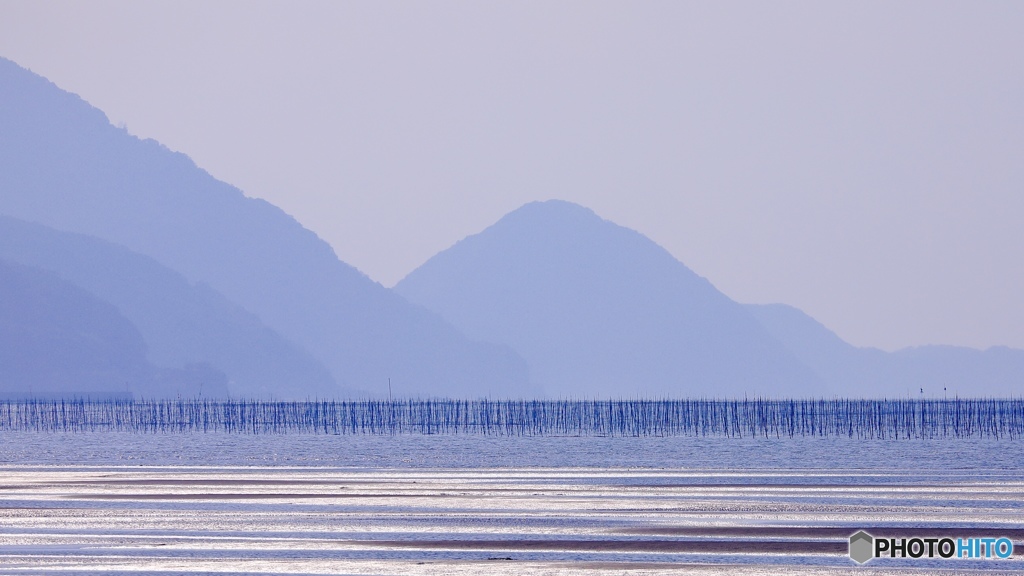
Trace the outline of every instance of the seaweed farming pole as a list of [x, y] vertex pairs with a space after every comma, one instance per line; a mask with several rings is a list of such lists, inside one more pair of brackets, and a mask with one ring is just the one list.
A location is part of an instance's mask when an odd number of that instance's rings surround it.
[[73, 434], [90, 431], [116, 431], [142, 433], [196, 433], [211, 432], [257, 434], [477, 434], [507, 436], [581, 435], [604, 436], [704, 436], [782, 438], [834, 436], [883, 440], [903, 440], [917, 438], [984, 438], [1018, 440], [1024, 437], [1024, 399], [960, 398], [937, 400], [915, 399], [873, 400], [835, 399], [738, 399], [478, 400], [455, 399], [276, 402], [240, 399], [93, 400], [79, 398], [50, 400], [26, 399], [0, 400], [0, 430]]

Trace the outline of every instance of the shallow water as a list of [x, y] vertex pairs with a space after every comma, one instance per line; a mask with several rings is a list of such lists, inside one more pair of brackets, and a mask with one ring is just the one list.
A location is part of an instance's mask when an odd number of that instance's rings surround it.
[[0, 464], [131, 464], [150, 465], [305, 466], [415, 468], [548, 467], [735, 469], [783, 469], [814, 470], [853, 469], [894, 470], [913, 475], [926, 470], [964, 470], [982, 473], [1024, 470], [1024, 440], [938, 439], [864, 440], [845, 438], [605, 437], [537, 437], [403, 434], [397, 435], [254, 435], [225, 433], [143, 434], [109, 432], [67, 433], [0, 432]]
[[1024, 453], [1019, 442], [987, 440], [860, 441], [834, 438], [791, 439], [420, 436], [344, 436], [197, 434], [68, 434], [1, 433], [0, 448], [0, 573], [128, 573], [456, 574], [699, 573], [783, 574], [797, 572], [832, 573], [1024, 570], [1020, 555], [1008, 560], [877, 559], [859, 568], [846, 555], [847, 536], [862, 527], [877, 535], [1010, 535], [1024, 552]]

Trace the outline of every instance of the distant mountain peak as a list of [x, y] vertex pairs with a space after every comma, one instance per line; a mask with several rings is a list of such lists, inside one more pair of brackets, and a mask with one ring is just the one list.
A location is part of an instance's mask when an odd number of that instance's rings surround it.
[[658, 395], [700, 395], [815, 391], [815, 377], [775, 340], [747, 312], [644, 235], [601, 218], [589, 209], [569, 202], [558, 200], [525, 204], [477, 235], [469, 236], [427, 262], [396, 285], [396, 292], [434, 311], [472, 337], [509, 345], [529, 362], [532, 377], [550, 393], [577, 396], [629, 394]]
[[504, 218], [535, 217], [593, 219], [603, 220], [591, 208], [569, 201], [558, 199], [547, 199], [549, 200], [533, 201], [527, 203], [507, 214]]
[[390, 378], [396, 395], [480, 395], [525, 387], [527, 369], [509, 348], [473, 342], [432, 313], [411, 304], [337, 258], [330, 246], [279, 208], [263, 200], [247, 197], [238, 189], [201, 170], [184, 154], [176, 153], [151, 140], [142, 140], [110, 124], [105, 115], [78, 97], [7, 60], [0, 60], [0, 213], [61, 231], [90, 235], [148, 256], [192, 282], [206, 284], [325, 365], [341, 386], [385, 395]]
[[619, 226], [612, 222], [602, 218], [591, 209], [580, 204], [558, 199], [529, 202], [507, 214], [490, 227], [496, 229], [506, 226], [516, 226], [529, 225], [541, 230], [555, 232], [567, 228], [580, 230], [600, 226]]

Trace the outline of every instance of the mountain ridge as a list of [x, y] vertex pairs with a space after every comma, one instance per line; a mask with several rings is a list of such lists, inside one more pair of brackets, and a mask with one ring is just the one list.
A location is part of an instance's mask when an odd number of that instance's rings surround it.
[[29, 398], [149, 398], [182, 395], [218, 398], [227, 395], [227, 382], [224, 374], [205, 363], [195, 363], [176, 368], [160, 368], [148, 362], [145, 355], [147, 345], [138, 330], [115, 306], [50, 271], [0, 259], [0, 399]]
[[154, 141], [139, 139], [111, 125], [104, 114], [83, 101], [6, 59], [0, 61], [0, 213], [61, 230], [98, 237], [151, 257], [194, 282], [204, 282], [325, 363], [340, 386], [381, 394], [391, 377], [394, 391], [402, 395], [447, 394], [472, 396], [490, 389], [513, 389], [527, 385], [525, 364], [507, 347], [471, 341], [434, 314], [409, 303], [338, 259], [332, 248], [277, 207], [252, 197], [200, 170], [186, 155], [170, 151]]
[[528, 203], [477, 234], [467, 237], [429, 260], [393, 288], [408, 299], [432, 309], [471, 337], [508, 344], [528, 361], [533, 377], [552, 394], [613, 394], [623, 389], [650, 394], [741, 394], [824, 393], [820, 382], [783, 347], [768, 336], [749, 313], [645, 236], [601, 218], [585, 207], [558, 200]]
[[[642, 234], [601, 218], [588, 208], [558, 200], [527, 204], [431, 258], [389, 290], [341, 260], [333, 248], [278, 207], [215, 179], [185, 155], [111, 125], [105, 113], [46, 79], [0, 57], [0, 226], [39, 226], [52, 235], [70, 234], [93, 238], [91, 257], [168, 303], [165, 318], [147, 318], [135, 293], [113, 289], [97, 270], [76, 268], [71, 261], [0, 245], [0, 256], [37, 272], [61, 294], [81, 288], [122, 313], [146, 338], [154, 372], [147, 382], [199, 382], [260, 369], [259, 363], [216, 356], [196, 339], [189, 351], [167, 331], [175, 305], [192, 324], [193, 335], [228, 330], [224, 338], [275, 349], [316, 390], [327, 390], [329, 380], [371, 396], [450, 396], [537, 395], [612, 396], [625, 393], [707, 395], [886, 395], [969, 391], [1013, 395], [1024, 378], [1024, 351], [1001, 347], [979, 350], [949, 346], [923, 346], [891, 352], [852, 346], [800, 310], [784, 305], [739, 305]], [[273, 396], [274, 369], [241, 377], [261, 393]], [[110, 263], [121, 256], [136, 263], [119, 268]], [[156, 278], [164, 278], [166, 292], [156, 289]], [[48, 272], [58, 272], [58, 281], [46, 280]], [[89, 298], [67, 297], [86, 306]]]
[[983, 350], [947, 345], [929, 345], [910, 347], [891, 352], [869, 347], [856, 347], [845, 342], [833, 332], [799, 309], [785, 304], [753, 305], [747, 307], [769, 332], [826, 381], [846, 394], [856, 396], [888, 397], [927, 394], [933, 397], [939, 396], [970, 395], [972, 389], [982, 388], [989, 394], [1009, 397], [1020, 393], [1020, 382], [1024, 381], [1024, 351], [998, 345]]
[[234, 396], [292, 398], [338, 396], [342, 394], [327, 369], [264, 324], [255, 316], [234, 304], [208, 286], [189, 283], [185, 278], [148, 257], [94, 237], [54, 230], [44, 226], [0, 215], [0, 258], [50, 271], [113, 305], [141, 332], [148, 349], [147, 358], [156, 366], [173, 369], [204, 363], [224, 372], [229, 381], [228, 390]]

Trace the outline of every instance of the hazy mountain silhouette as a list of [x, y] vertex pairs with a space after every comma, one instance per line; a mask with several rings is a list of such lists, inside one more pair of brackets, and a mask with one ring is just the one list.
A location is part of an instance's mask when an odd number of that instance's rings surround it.
[[145, 343], [136, 328], [112, 306], [84, 290], [43, 271], [0, 260], [0, 393], [5, 396], [31, 393], [47, 395], [72, 390], [85, 394], [127, 393], [127, 383], [149, 379], [151, 368], [145, 358]]
[[435, 311], [471, 337], [508, 344], [529, 362], [532, 379], [542, 384], [549, 395], [598, 396], [620, 395], [737, 396], [748, 394], [813, 396], [830, 394], [817, 377], [765, 331], [743, 306], [736, 304], [645, 236], [597, 217], [591, 210], [567, 202], [552, 201], [527, 204], [477, 235], [470, 236], [429, 260], [396, 285], [396, 292]]
[[148, 257], [102, 240], [78, 234], [64, 232], [0, 215], [0, 258], [49, 270], [112, 304], [139, 329], [147, 345], [149, 361], [158, 366], [175, 368], [206, 363], [224, 372], [230, 382], [227, 390], [235, 396], [293, 398], [338, 396], [340, 391], [326, 368], [267, 327], [254, 315], [240, 308], [207, 286], [190, 284], [185, 278]]
[[909, 348], [892, 353], [872, 348], [859, 348], [848, 344], [827, 328], [800, 310], [784, 304], [746, 305], [748, 309], [776, 339], [780, 341], [804, 363], [844, 396], [859, 397], [918, 397], [923, 389], [927, 397], [976, 395], [1019, 396], [1024, 378], [1024, 351], [1002, 347], [994, 347], [984, 351], [954, 346], [925, 346]]
[[48, 271], [0, 260], [0, 397], [100, 397], [136, 395], [144, 397], [171, 396], [178, 394], [197, 395], [201, 389], [207, 395], [223, 396], [226, 392], [224, 375], [206, 364], [196, 364], [177, 369], [159, 369], [147, 362], [145, 342], [136, 327], [112, 305]]
[[396, 394], [446, 394], [471, 396], [482, 393], [520, 391], [526, 382], [526, 365], [508, 347], [472, 342], [434, 314], [410, 304], [338, 259], [326, 243], [268, 202], [245, 197], [240, 191], [208, 175], [183, 154], [173, 153], [153, 140], [141, 140], [111, 125], [103, 113], [46, 80], [0, 58], [0, 213], [64, 230], [96, 236], [147, 255], [183, 275], [191, 282], [204, 282], [322, 361], [341, 385], [385, 394], [390, 376]]
[[826, 327], [813, 318], [793, 307], [781, 304], [766, 305], [746, 305], [747, 310], [763, 325], [768, 332], [791, 351], [807, 366], [816, 372], [823, 380], [837, 383], [837, 389], [848, 395], [853, 391], [865, 388], [877, 390], [887, 356], [884, 351], [870, 348], [857, 348], [847, 343]]
[[850, 346], [808, 315], [785, 305], [743, 306], [733, 302], [646, 237], [603, 220], [584, 208], [561, 201], [529, 204], [429, 260], [390, 292], [339, 260], [329, 246], [277, 208], [214, 179], [185, 156], [111, 126], [103, 113], [44, 79], [0, 57], [0, 216], [0, 278], [0, 394], [21, 394], [28, 381], [34, 394], [101, 394], [130, 392], [148, 396], [237, 394], [284, 397], [336, 395], [341, 387], [387, 395], [389, 377], [396, 395], [534, 395], [542, 384], [549, 396], [696, 396], [787, 395], [906, 396], [924, 388], [927, 395], [1018, 394], [1024, 375], [1024, 351], [998, 347], [983, 351], [944, 346], [927, 346], [892, 352]]

